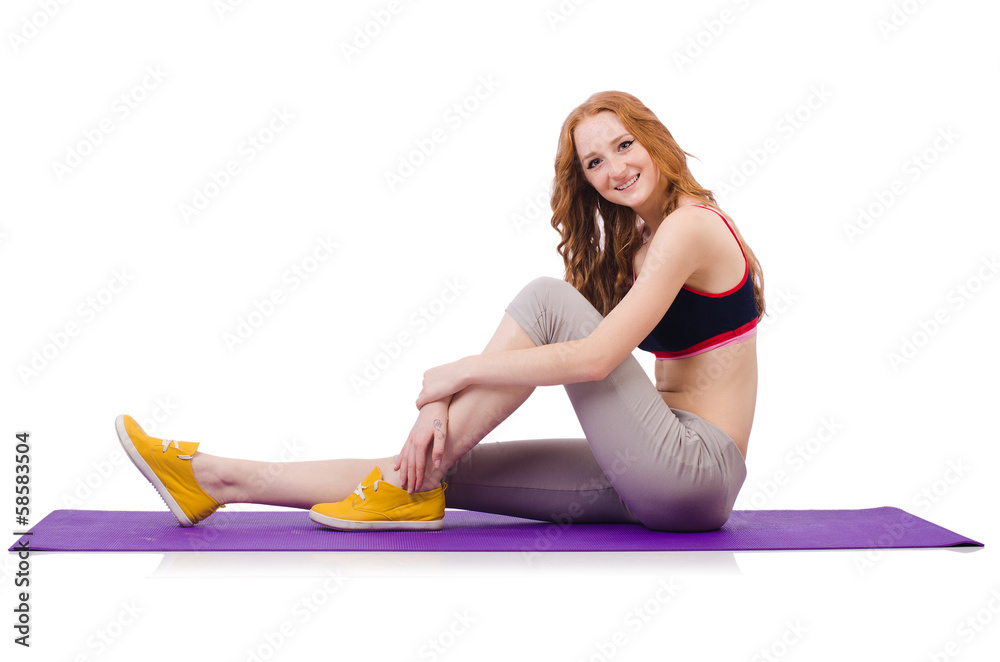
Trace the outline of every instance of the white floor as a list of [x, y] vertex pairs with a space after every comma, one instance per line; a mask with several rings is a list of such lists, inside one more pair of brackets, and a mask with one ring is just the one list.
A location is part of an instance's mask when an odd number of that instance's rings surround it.
[[245, 553], [101, 554], [35, 553], [31, 558], [33, 628], [29, 658], [7, 640], [8, 659], [63, 660], [209, 659], [235, 660], [360, 659], [477, 659], [644, 660], [648, 659], [801, 660], [887, 659], [914, 660], [996, 660], [1000, 645], [1000, 567], [994, 547], [951, 549], [784, 552], [548, 553], [528, 560], [517, 553]]

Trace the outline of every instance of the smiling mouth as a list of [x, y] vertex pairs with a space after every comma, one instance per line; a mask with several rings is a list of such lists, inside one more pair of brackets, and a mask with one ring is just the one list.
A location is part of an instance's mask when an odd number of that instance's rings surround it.
[[639, 174], [636, 174], [635, 176], [620, 186], [616, 186], [615, 189], [619, 191], [622, 191], [628, 188], [636, 182], [639, 178]]

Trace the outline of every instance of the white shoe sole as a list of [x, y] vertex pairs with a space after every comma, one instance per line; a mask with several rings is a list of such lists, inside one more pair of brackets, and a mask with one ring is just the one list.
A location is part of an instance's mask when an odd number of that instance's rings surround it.
[[188, 527], [195, 525], [186, 515], [153, 470], [139, 453], [125, 429], [124, 416], [119, 416], [116, 420], [116, 431], [121, 444], [135, 466], [157, 490], [161, 498], [177, 520], [181, 526]]
[[309, 516], [311, 520], [326, 527], [338, 530], [357, 531], [390, 530], [441, 530], [444, 520], [418, 521], [364, 521], [344, 520], [323, 515], [310, 509]]

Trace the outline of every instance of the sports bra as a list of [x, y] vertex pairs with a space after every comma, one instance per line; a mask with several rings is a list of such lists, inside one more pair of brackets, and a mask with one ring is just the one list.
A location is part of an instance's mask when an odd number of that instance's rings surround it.
[[[756, 334], [758, 318], [752, 280], [749, 273], [749, 264], [741, 244], [746, 266], [742, 281], [731, 289], [721, 293], [708, 293], [683, 286], [661, 320], [647, 337], [638, 345], [639, 349], [653, 353], [657, 360], [686, 358], [720, 347], [745, 341]], [[739, 240], [729, 223], [716, 209], [702, 205], [691, 205], [711, 210], [721, 217], [734, 237]], [[633, 257], [633, 284], [635, 281], [635, 270]]]

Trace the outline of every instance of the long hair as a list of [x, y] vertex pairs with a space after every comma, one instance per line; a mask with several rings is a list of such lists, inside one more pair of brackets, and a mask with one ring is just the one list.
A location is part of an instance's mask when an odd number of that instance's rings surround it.
[[[642, 243], [636, 213], [631, 208], [610, 202], [601, 196], [586, 179], [583, 167], [578, 158], [573, 135], [576, 127], [586, 118], [603, 111], [614, 112], [625, 127], [647, 151], [667, 183], [667, 194], [662, 213], [663, 218], [676, 209], [679, 198], [684, 195], [701, 199], [706, 205], [718, 210], [718, 206], [711, 191], [700, 186], [687, 168], [686, 156], [693, 156], [681, 149], [668, 130], [648, 108], [632, 95], [616, 91], [607, 91], [594, 94], [569, 114], [562, 127], [555, 162], [555, 174], [551, 199], [552, 216], [551, 225], [562, 235], [557, 250], [565, 261], [565, 278], [603, 315], [607, 315], [631, 288], [632, 260]], [[762, 269], [730, 216], [719, 210], [729, 221], [747, 257], [759, 319], [765, 314]]]

